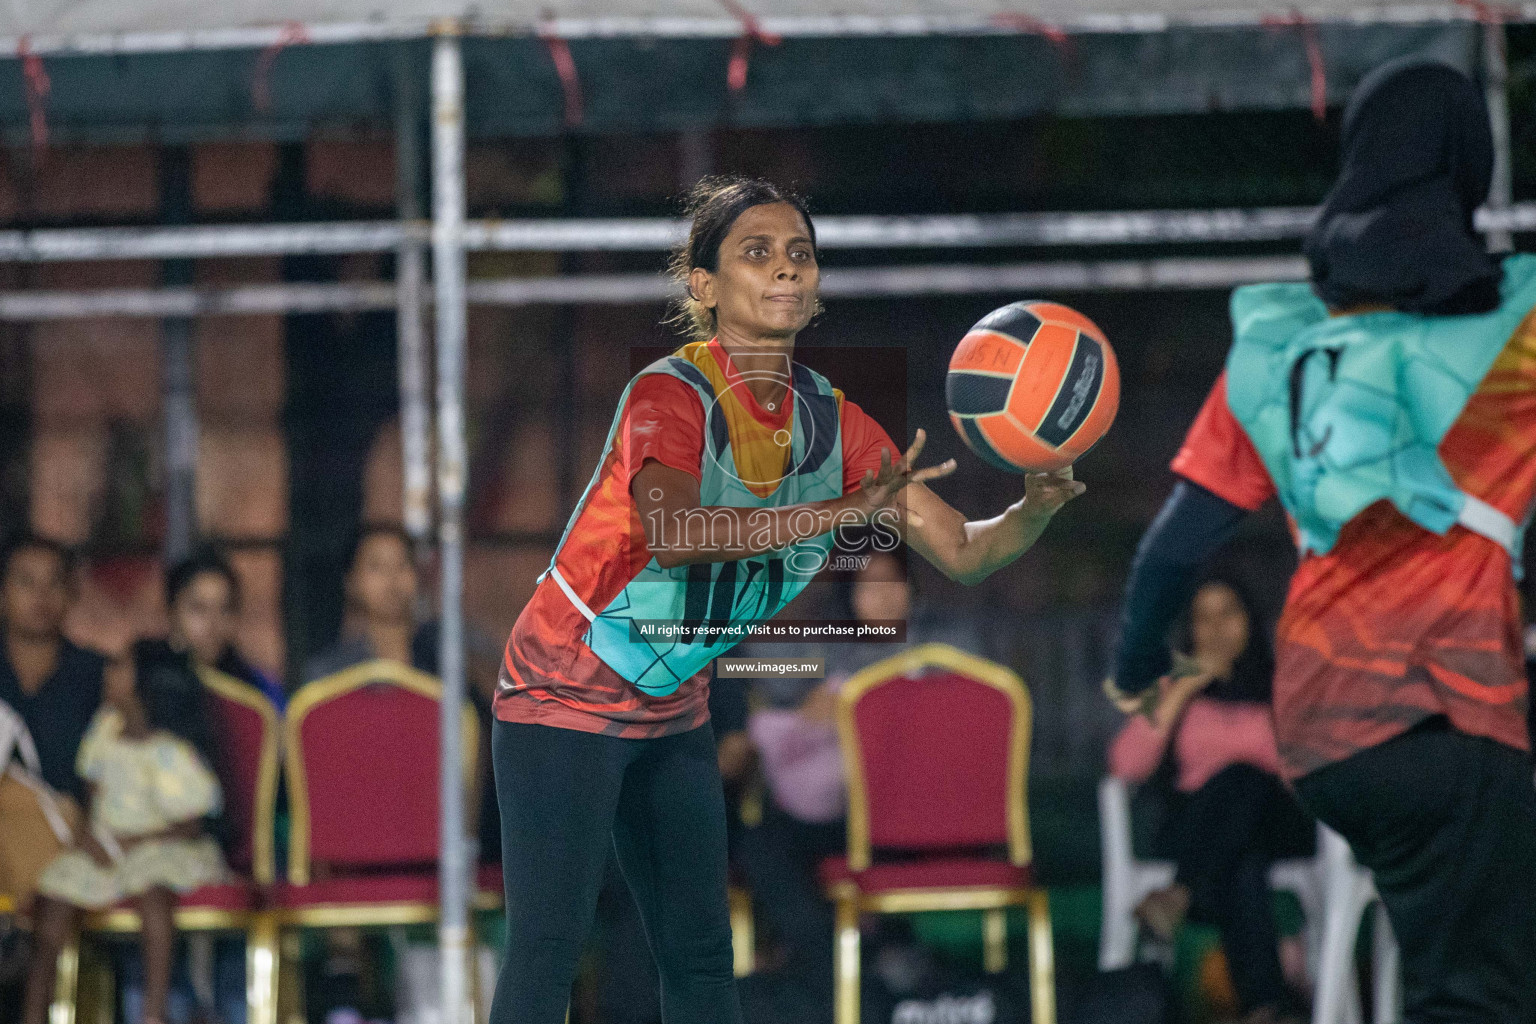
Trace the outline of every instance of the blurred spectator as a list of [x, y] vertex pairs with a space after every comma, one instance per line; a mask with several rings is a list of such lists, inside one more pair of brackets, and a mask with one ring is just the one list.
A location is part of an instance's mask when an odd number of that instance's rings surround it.
[[331, 645], [305, 661], [302, 681], [307, 683], [375, 658], [396, 661], [435, 675], [438, 665], [437, 629], [430, 625], [418, 628], [414, 615], [420, 585], [409, 536], [399, 527], [382, 524], [364, 524], [354, 538], [348, 558], [344, 587], [345, 609], [341, 636]]
[[208, 666], [258, 688], [280, 711], [286, 702], [286, 695], [279, 681], [248, 662], [235, 646], [241, 599], [239, 579], [228, 561], [216, 550], [205, 547], [172, 568], [168, 574], [166, 584], [169, 632], [165, 645], [171, 650], [188, 656], [193, 667]]
[[[305, 662], [302, 682], [307, 683], [375, 658], [393, 660], [437, 676], [439, 670], [440, 624], [434, 620], [418, 625], [416, 613], [421, 587], [409, 536], [400, 527], [388, 524], [364, 524], [355, 535], [347, 562], [343, 632], [336, 642]], [[468, 623], [465, 632], [468, 697], [481, 720], [481, 740], [488, 756], [490, 713], [500, 661], [500, 646]], [[499, 862], [500, 830], [493, 786], [482, 785], [479, 837], [481, 861]]]
[[[12, 710], [36, 744], [41, 780], [60, 794], [80, 801], [85, 789], [75, 770], [77, 751], [102, 698], [105, 658], [76, 646], [63, 636], [62, 626], [73, 595], [73, 560], [66, 547], [55, 541], [22, 530], [0, 544], [0, 702]], [[24, 902], [30, 899], [37, 876], [69, 837], [65, 828], [62, 838], [48, 820], [36, 795], [12, 792], [10, 797], [27, 803], [9, 804], [0, 869], [12, 896]], [[21, 992], [28, 959], [28, 941], [23, 933], [0, 934], [0, 1021], [13, 1021], [20, 1012]], [[65, 825], [72, 823], [77, 808], [62, 806]]]
[[81, 742], [102, 699], [105, 660], [100, 654], [77, 647], [63, 636], [63, 625], [72, 595], [73, 558], [61, 543], [29, 533], [21, 533], [0, 548], [0, 621], [4, 642], [0, 646], [0, 700], [11, 706], [25, 722], [36, 745], [44, 781], [58, 791], [83, 800], [87, 788], [76, 773], [76, 759]]
[[164, 661], [159, 645], [139, 644], [132, 658], [110, 672], [109, 701], [94, 717], [78, 752], [78, 774], [89, 784], [89, 826], [78, 831], [75, 850], [60, 855], [43, 871], [33, 912], [35, 942], [25, 995], [23, 1024], [45, 1024], [52, 996], [57, 958], [83, 910], [108, 908], [124, 900], [131, 900], [141, 915], [140, 941], [145, 968], [143, 1019], [149, 1024], [165, 1022], [175, 939], [173, 915], [177, 895], [222, 880], [227, 870], [217, 844], [209, 835], [221, 807], [221, 791], [214, 769], [217, 758], [204, 688], [183, 659]]
[[1191, 674], [1173, 677], [1152, 719], [1133, 715], [1114, 740], [1108, 753], [1111, 773], [1134, 783], [1153, 781], [1168, 804], [1155, 846], [1178, 863], [1175, 884], [1150, 894], [1137, 909], [1138, 919], [1158, 938], [1169, 942], [1190, 912], [1218, 927], [1241, 1008], [1254, 1024], [1286, 1018], [1297, 1009], [1285, 981], [1268, 877], [1274, 859], [1309, 851], [1315, 827], [1279, 780], [1280, 765], [1269, 705], [1274, 661], [1245, 591], [1232, 579], [1210, 578], [1196, 592], [1175, 647], [1192, 660]]
[[[839, 689], [854, 672], [904, 649], [898, 643], [862, 642], [819, 644], [752, 644], [742, 650], [745, 657], [824, 658], [825, 679], [764, 678], [753, 682], [748, 733], [766, 785], [759, 824], [742, 831], [740, 861], [745, 879], [782, 953], [780, 1002], [785, 1014], [799, 1020], [830, 1019], [832, 1003], [833, 910], [822, 894], [816, 873], [820, 860], [846, 851], [846, 782], [835, 720]], [[906, 621], [908, 645], [938, 641], [974, 651], [980, 649], [976, 630], [968, 623], [913, 604], [913, 591], [902, 562], [894, 553], [875, 553], [854, 578], [849, 594], [853, 619], [862, 623]]]

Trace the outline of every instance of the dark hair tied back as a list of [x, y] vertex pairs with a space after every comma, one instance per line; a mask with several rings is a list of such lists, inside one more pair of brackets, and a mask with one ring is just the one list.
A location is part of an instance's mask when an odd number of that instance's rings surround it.
[[234, 605], [238, 606], [240, 599], [240, 585], [239, 580], [231, 565], [219, 551], [212, 547], [204, 547], [197, 550], [170, 569], [166, 577], [166, 592], [167, 606], [174, 605], [178, 597], [198, 577], [204, 574], [213, 574], [223, 578], [229, 586], [231, 599]]
[[8, 574], [13, 559], [21, 552], [30, 550], [45, 551], [54, 555], [60, 562], [67, 577], [74, 572], [76, 560], [73, 550], [62, 542], [24, 528], [13, 532], [0, 541], [0, 581]]
[[684, 214], [692, 221], [688, 237], [673, 250], [668, 266], [668, 273], [684, 292], [665, 322], [698, 340], [709, 340], [716, 332], [715, 311], [704, 306], [689, 290], [688, 279], [694, 267], [718, 272], [720, 248], [735, 223], [746, 210], [757, 206], [786, 203], [798, 211], [804, 220], [813, 245], [816, 241], [815, 228], [804, 199], [761, 179], [731, 176], [702, 178], [685, 196]]

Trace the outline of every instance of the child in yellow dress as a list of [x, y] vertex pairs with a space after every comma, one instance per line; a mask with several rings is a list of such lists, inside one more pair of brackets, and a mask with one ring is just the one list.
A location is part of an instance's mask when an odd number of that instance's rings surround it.
[[110, 671], [107, 698], [79, 748], [76, 771], [90, 784], [89, 823], [76, 838], [76, 848], [57, 857], [40, 875], [34, 916], [34, 950], [28, 978], [23, 1024], [45, 1024], [58, 950], [76, 925], [80, 912], [128, 901], [140, 912], [145, 973], [144, 1024], [164, 1024], [175, 937], [173, 914], [177, 895], [223, 880], [227, 872], [218, 844], [208, 833], [207, 819], [220, 811], [221, 789], [213, 768], [205, 695], [195, 675], [140, 644], [132, 661]]

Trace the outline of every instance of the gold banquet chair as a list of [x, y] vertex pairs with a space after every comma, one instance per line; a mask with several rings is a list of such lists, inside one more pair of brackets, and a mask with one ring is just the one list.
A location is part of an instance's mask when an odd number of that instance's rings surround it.
[[[284, 727], [285, 766], [291, 821], [287, 881], [273, 887], [273, 924], [282, 931], [275, 979], [281, 1001], [280, 1024], [301, 1016], [301, 995], [292, 979], [302, 930], [425, 924], [438, 919], [440, 680], [395, 661], [373, 660], [304, 685], [290, 700]], [[478, 724], [471, 707], [465, 706], [462, 721], [463, 774], [469, 812], [477, 809]], [[472, 880], [475, 909], [492, 909], [500, 905], [500, 870], [485, 870]], [[466, 957], [476, 948], [471, 940]]]
[[838, 725], [849, 787], [848, 855], [822, 862], [821, 881], [835, 905], [835, 1024], [858, 1024], [860, 1017], [860, 915], [966, 910], [982, 911], [986, 971], [1000, 973], [1007, 965], [1007, 907], [1027, 908], [1032, 1016], [1033, 1024], [1056, 1024], [1052, 928], [1047, 894], [1034, 878], [1026, 796], [1031, 720], [1031, 702], [1023, 681], [1009, 669], [942, 644], [926, 644], [873, 664], [850, 678], [839, 695]]

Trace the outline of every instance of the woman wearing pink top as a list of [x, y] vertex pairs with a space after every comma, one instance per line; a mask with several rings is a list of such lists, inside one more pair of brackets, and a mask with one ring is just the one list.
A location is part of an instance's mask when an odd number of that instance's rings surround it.
[[1274, 660], [1242, 588], [1230, 579], [1210, 578], [1197, 589], [1175, 646], [1190, 659], [1189, 673], [1172, 679], [1151, 717], [1132, 715], [1109, 749], [1110, 773], [1134, 783], [1153, 782], [1147, 789], [1166, 800], [1166, 810], [1155, 840], [1159, 853], [1178, 862], [1175, 884], [1152, 894], [1137, 908], [1138, 919], [1157, 937], [1168, 941], [1188, 914], [1218, 926], [1238, 998], [1249, 1024], [1290, 1020], [1297, 1008], [1283, 976], [1268, 879], [1270, 865], [1279, 857], [1305, 853], [1314, 828], [1279, 779], [1280, 768], [1269, 702]]

